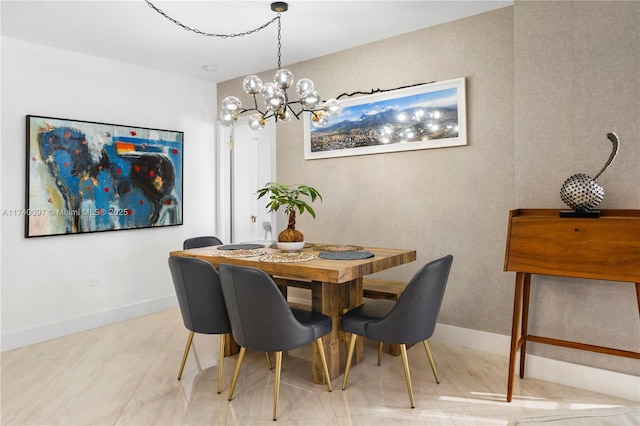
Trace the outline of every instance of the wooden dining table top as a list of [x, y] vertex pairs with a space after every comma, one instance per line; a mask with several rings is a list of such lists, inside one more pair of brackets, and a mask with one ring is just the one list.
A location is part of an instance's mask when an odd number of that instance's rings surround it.
[[[169, 252], [171, 256], [191, 257], [204, 260], [216, 266], [222, 263], [254, 267], [262, 270], [272, 276], [280, 276], [305, 280], [317, 281], [333, 283], [344, 283], [390, 268], [412, 262], [416, 260], [416, 251], [411, 249], [363, 247], [361, 251], [371, 252], [374, 256], [369, 258], [352, 260], [336, 260], [317, 257], [319, 251], [314, 249], [315, 245], [311, 244], [299, 252], [311, 254], [317, 256], [311, 260], [298, 262], [272, 262], [259, 260], [259, 256], [249, 257], [227, 257], [215, 246]], [[281, 253], [278, 249], [267, 247], [259, 249], [261, 253]]]

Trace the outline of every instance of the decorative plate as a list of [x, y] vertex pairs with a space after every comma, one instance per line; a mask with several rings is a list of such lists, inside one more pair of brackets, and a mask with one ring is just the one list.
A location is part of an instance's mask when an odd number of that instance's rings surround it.
[[[307, 248], [314, 247], [314, 244], [308, 243], [305, 242], [304, 248]], [[277, 249], [277, 242], [274, 242], [268, 247], [272, 248]]]
[[250, 249], [235, 249], [233, 250], [219, 250], [215, 255], [215, 256], [231, 258], [239, 258], [260, 256], [260, 255], [264, 254], [264, 250]]
[[220, 250], [250, 250], [255, 249], [264, 248], [265, 246], [261, 244], [229, 244], [231, 245], [226, 245], [218, 246], [217, 249]]
[[258, 260], [264, 262], [284, 263], [291, 262], [300, 262], [309, 261], [315, 259], [316, 257], [315, 255], [308, 253], [293, 252], [289, 253], [270, 253], [261, 255]]
[[338, 260], [356, 260], [369, 258], [374, 257], [374, 253], [363, 251], [348, 251], [344, 252], [320, 252], [318, 257], [325, 259]]

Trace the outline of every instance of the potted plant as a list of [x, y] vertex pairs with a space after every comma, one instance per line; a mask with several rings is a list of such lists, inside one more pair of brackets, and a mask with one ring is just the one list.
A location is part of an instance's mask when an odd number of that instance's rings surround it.
[[323, 200], [321, 195], [315, 188], [305, 185], [290, 184], [292, 185], [269, 182], [262, 188], [257, 191], [258, 199], [268, 194], [271, 201], [266, 205], [270, 212], [275, 212], [284, 206], [285, 212], [288, 216], [288, 224], [286, 229], [279, 233], [277, 241], [278, 247], [284, 250], [291, 251], [300, 250], [304, 245], [304, 235], [300, 231], [295, 229], [297, 211], [301, 214], [306, 211], [315, 219], [315, 213], [310, 204], [317, 199]]

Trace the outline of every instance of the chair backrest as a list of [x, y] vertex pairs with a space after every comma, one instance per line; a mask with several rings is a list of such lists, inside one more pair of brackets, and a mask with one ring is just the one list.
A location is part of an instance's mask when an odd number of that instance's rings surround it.
[[168, 261], [178, 301], [184, 324], [187, 329], [198, 333], [209, 334], [216, 334], [229, 333], [231, 329], [217, 271], [213, 265], [201, 259], [172, 256]]
[[391, 311], [384, 319], [368, 325], [367, 332], [373, 333], [383, 341], [387, 343], [409, 344], [419, 342], [430, 338], [434, 332], [453, 259], [453, 255], [448, 255], [439, 259], [433, 260], [421, 268], [412, 278]]
[[222, 288], [234, 338], [238, 344], [250, 350], [261, 352], [276, 352], [296, 348], [313, 341], [313, 330], [302, 325], [294, 316], [284, 297], [270, 276], [259, 269], [220, 263], [219, 269]]
[[211, 246], [220, 245], [224, 244], [217, 237], [213, 236], [202, 236], [200, 237], [195, 237], [187, 239], [183, 242], [183, 249], [187, 250], [188, 249], [204, 247]]

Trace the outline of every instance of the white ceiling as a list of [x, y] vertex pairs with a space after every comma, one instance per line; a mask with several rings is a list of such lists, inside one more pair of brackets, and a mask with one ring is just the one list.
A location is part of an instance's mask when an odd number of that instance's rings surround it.
[[[254, 34], [232, 38], [208, 37], [188, 31], [171, 22], [152, 9], [145, 0], [21, 1], [1, 0], [1, 35], [14, 38], [215, 82], [277, 68], [277, 27], [276, 22]], [[408, 32], [511, 5], [514, 1], [331, 1], [289, 0], [289, 11], [282, 14], [282, 66], [310, 59]], [[154, 5], [185, 25], [209, 33], [227, 34], [244, 32], [258, 27], [277, 16], [270, 8], [271, 1], [172, 1], [150, 0]], [[216, 65], [217, 71], [203, 71], [204, 64]]]

